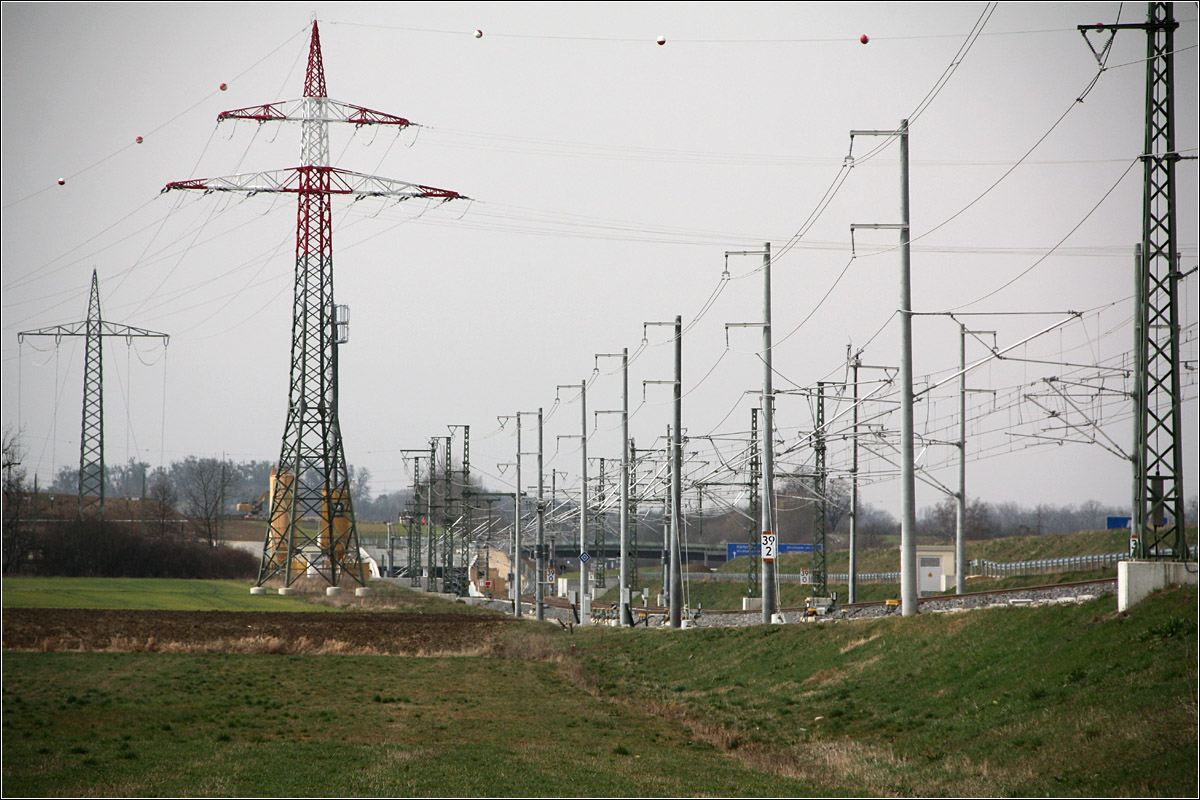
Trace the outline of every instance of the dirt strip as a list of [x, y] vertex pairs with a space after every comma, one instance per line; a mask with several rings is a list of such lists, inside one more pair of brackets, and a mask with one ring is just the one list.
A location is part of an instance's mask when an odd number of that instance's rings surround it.
[[310, 653], [323, 652], [406, 655], [501, 654], [504, 632], [513, 621], [502, 617], [465, 614], [354, 612], [331, 613], [53, 609], [7, 609], [3, 611], [2, 640], [3, 650], [64, 651], [177, 651]]

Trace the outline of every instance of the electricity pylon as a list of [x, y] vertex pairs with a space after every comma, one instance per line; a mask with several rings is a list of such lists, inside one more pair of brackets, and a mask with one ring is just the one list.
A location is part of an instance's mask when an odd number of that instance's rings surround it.
[[1147, 77], [1146, 81], [1143, 209], [1143, 232], [1137, 262], [1135, 324], [1135, 356], [1133, 486], [1131, 553], [1136, 559], [1160, 556], [1159, 545], [1170, 545], [1173, 560], [1189, 560], [1185, 531], [1180, 367], [1179, 268], [1177, 243], [1175, 165], [1182, 157], [1176, 149], [1174, 130], [1174, 30], [1179, 26], [1173, 15], [1173, 3], [1151, 2], [1146, 22], [1077, 26], [1086, 39], [1088, 31], [1108, 31], [1112, 37], [1119, 29], [1141, 29], [1147, 33]]
[[[294, 193], [299, 197], [289, 401], [276, 480], [272, 487], [271, 512], [257, 582], [259, 587], [272, 578], [282, 578], [284, 590], [306, 572], [319, 575], [336, 587], [342, 574], [365, 586], [338, 412], [337, 327], [333, 290], [331, 196], [449, 199], [462, 197], [456, 192], [347, 171], [329, 166], [328, 122], [346, 122], [358, 125], [388, 125], [401, 129], [413, 124], [407, 119], [330, 99], [327, 94], [318, 28], [313, 20], [303, 99], [221, 112], [217, 120], [298, 121], [302, 124], [301, 166], [289, 169], [169, 183], [165, 188], [211, 191]], [[319, 520], [316, 530], [304, 528], [300, 521], [309, 516]]]
[[28, 336], [54, 336], [56, 344], [63, 337], [81, 336], [85, 338], [84, 383], [80, 451], [78, 514], [81, 519], [96, 514], [102, 518], [105, 512], [105, 491], [103, 444], [103, 373], [102, 340], [105, 336], [123, 336], [130, 345], [134, 337], [162, 338], [165, 346], [169, 341], [169, 335], [102, 320], [97, 272], [93, 269], [87, 318], [83, 321], [22, 332], [18, 334], [19, 341]]

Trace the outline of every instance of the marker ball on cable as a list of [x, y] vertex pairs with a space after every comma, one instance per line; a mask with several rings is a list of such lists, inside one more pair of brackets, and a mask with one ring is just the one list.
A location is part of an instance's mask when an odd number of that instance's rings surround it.
[[226, 91], [227, 89], [227, 84], [225, 83], [221, 83], [219, 87], [220, 91]]
[[665, 45], [666, 41], [666, 37], [664, 36], [659, 36], [656, 41], [658, 45], [663, 46], [661, 45]]
[[482, 38], [483, 34], [483, 31], [477, 28], [474, 32], [474, 37], [478, 39], [478, 38]]
[[869, 42], [869, 38], [868, 35], [864, 34], [860, 36], [860, 42], [864, 45], [865, 45]]
[[136, 140], [136, 143], [140, 144], [144, 141], [142, 136], [137, 136], [135, 142]]
[[65, 178], [59, 178], [57, 182], [60, 186], [65, 184]]

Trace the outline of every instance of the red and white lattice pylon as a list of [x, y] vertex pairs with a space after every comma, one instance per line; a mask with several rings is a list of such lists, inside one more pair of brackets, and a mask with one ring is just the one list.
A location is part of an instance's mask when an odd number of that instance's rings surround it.
[[[390, 197], [399, 199], [424, 198], [446, 201], [464, 198], [456, 192], [333, 168], [329, 163], [328, 123], [335, 122], [403, 128], [414, 124], [404, 118], [333, 100], [327, 96], [318, 28], [313, 21], [303, 98], [223, 112], [217, 120], [297, 121], [302, 124], [301, 165], [290, 169], [168, 183], [164, 190], [195, 189], [211, 191], [296, 193], [298, 205], [292, 351], [288, 410], [277, 473], [271, 487], [270, 515], [257, 584], [280, 578], [285, 588], [305, 574], [319, 574], [335, 587], [345, 574], [362, 586], [366, 580], [360, 555], [347, 467], [338, 417], [337, 326], [333, 289], [331, 200], [334, 195]], [[317, 531], [303, 529], [299, 522], [306, 516], [320, 519]]]

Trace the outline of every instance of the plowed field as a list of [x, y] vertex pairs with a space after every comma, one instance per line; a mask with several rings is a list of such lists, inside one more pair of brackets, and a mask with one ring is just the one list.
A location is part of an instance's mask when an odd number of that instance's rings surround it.
[[342, 653], [412, 655], [498, 655], [503, 652], [503, 635], [510, 620], [498, 615], [362, 612], [318, 613], [62, 609], [6, 609], [3, 614], [3, 650], [64, 651], [121, 651]]

